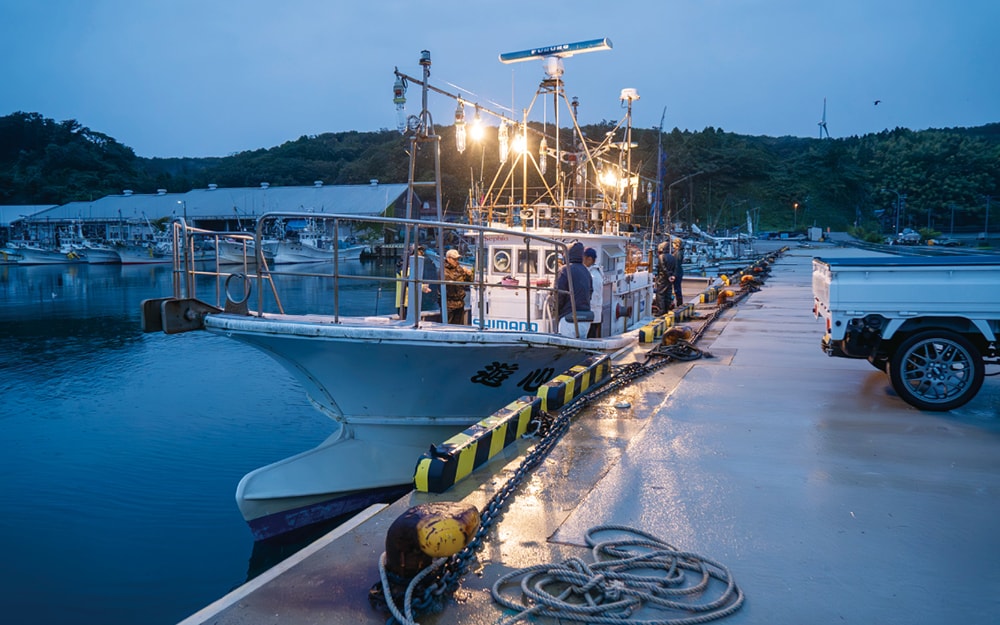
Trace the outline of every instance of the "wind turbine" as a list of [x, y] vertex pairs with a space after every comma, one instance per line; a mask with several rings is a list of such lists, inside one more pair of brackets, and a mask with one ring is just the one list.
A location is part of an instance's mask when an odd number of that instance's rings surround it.
[[819, 138], [822, 139], [825, 132], [827, 138], [831, 137], [830, 136], [827, 128], [826, 119], [826, 97], [824, 97], [823, 102], [823, 109], [822, 118], [820, 122], [818, 122], [819, 130]]

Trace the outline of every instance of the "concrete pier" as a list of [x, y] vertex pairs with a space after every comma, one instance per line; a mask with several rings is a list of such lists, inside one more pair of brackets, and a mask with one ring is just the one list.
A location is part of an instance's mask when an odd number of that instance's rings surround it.
[[[441, 612], [417, 616], [420, 624], [495, 624], [513, 615], [493, 602], [489, 589], [498, 578], [518, 568], [590, 557], [582, 539], [588, 528], [606, 524], [627, 525], [728, 566], [746, 599], [740, 611], [717, 622], [737, 624], [991, 624], [1000, 619], [1000, 531], [1000, 379], [988, 377], [979, 395], [965, 407], [944, 413], [920, 412], [895, 396], [887, 376], [864, 361], [828, 358], [819, 348], [823, 328], [811, 313], [811, 258], [871, 253], [819, 245], [793, 248], [779, 258], [764, 287], [727, 312], [698, 345], [714, 357], [671, 364], [586, 408], [574, 421], [570, 431], [510, 499], [510, 503], [457, 592]], [[409, 507], [429, 500], [462, 501], [480, 508], [503, 486], [521, 460], [512, 453], [503, 453], [443, 495], [414, 493], [386, 507], [370, 509], [282, 564], [183, 621], [184, 625], [383, 624], [388, 615], [369, 606], [368, 591], [379, 580], [378, 563], [389, 525]]]

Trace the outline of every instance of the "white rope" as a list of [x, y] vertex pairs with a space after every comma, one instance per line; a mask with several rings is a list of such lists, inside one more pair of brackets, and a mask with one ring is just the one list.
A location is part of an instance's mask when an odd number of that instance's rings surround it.
[[403, 605], [406, 614], [400, 612], [392, 595], [390, 584], [385, 566], [387, 553], [383, 552], [379, 560], [379, 570], [385, 602], [393, 616], [401, 625], [420, 625], [414, 619], [412, 604], [412, 593], [421, 580], [444, 564], [449, 558], [437, 558], [427, 567], [422, 570], [409, 582], [404, 596]]
[[[735, 613], [742, 605], [744, 597], [727, 568], [719, 563], [690, 552], [683, 552], [647, 533], [623, 526], [605, 525], [589, 529], [586, 538], [595, 562], [588, 563], [578, 558], [571, 558], [560, 564], [543, 564], [517, 570], [501, 577], [491, 589], [495, 602], [516, 612], [499, 625], [511, 625], [530, 616], [544, 616], [570, 621], [616, 625], [692, 625], [709, 622]], [[593, 538], [594, 533], [616, 531], [620, 537], [599, 543]], [[515, 598], [504, 594], [503, 589], [514, 585], [518, 581], [522, 596]], [[631, 618], [643, 609], [643, 618]]]

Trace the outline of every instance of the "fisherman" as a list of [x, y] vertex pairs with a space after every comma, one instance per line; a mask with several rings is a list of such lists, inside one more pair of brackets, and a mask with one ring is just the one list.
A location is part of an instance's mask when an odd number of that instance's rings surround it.
[[420, 259], [423, 265], [423, 270], [421, 274], [421, 278], [423, 282], [421, 290], [422, 290], [421, 311], [431, 311], [440, 309], [441, 303], [440, 295], [441, 291], [440, 283], [434, 281], [439, 281], [441, 277], [440, 271], [437, 265], [431, 257], [427, 255], [425, 245], [418, 245], [417, 250], [417, 255]]
[[672, 308], [673, 284], [675, 280], [676, 260], [670, 250], [670, 245], [668, 241], [663, 241], [658, 246], [658, 266], [654, 284], [655, 292], [655, 304], [659, 315], [667, 314]]
[[674, 304], [677, 308], [683, 306], [682, 280], [684, 275], [683, 264], [685, 262], [684, 245], [683, 239], [679, 237], [675, 237], [672, 242], [673, 248], [673, 254], [675, 261], [675, 269], [673, 286], [674, 300]]
[[[587, 268], [583, 265], [584, 247], [582, 243], [576, 242], [570, 246], [567, 255], [568, 263], [561, 268], [556, 278], [557, 300], [557, 307], [559, 323], [559, 333], [570, 337], [581, 338], [586, 337], [593, 315], [590, 309], [590, 304], [593, 287], [593, 282]], [[572, 314], [574, 306], [577, 314], [575, 322]], [[570, 289], [570, 276], [572, 276], [572, 293]], [[578, 335], [577, 325], [582, 326]]]
[[455, 249], [449, 249], [445, 256], [445, 279], [448, 283], [446, 289], [447, 311], [447, 322], [456, 325], [466, 325], [465, 299], [468, 288], [461, 284], [452, 284], [472, 281], [472, 272], [459, 264], [460, 253]]
[[589, 247], [584, 250], [583, 264], [587, 267], [591, 277], [593, 289], [592, 295], [590, 301], [590, 309], [594, 316], [594, 320], [591, 324], [587, 337], [590, 338], [599, 338], [601, 334], [601, 325], [603, 302], [604, 275], [601, 266], [596, 263], [597, 257], [597, 251], [593, 248]]

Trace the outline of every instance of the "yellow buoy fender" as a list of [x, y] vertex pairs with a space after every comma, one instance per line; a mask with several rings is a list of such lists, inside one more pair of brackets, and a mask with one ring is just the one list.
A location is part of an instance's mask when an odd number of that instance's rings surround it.
[[476, 507], [458, 502], [428, 502], [410, 508], [394, 521], [387, 532], [385, 545], [386, 559], [386, 570], [390, 573], [409, 579], [431, 564], [435, 558], [452, 556], [462, 550], [474, 536], [479, 527], [480, 515]]

